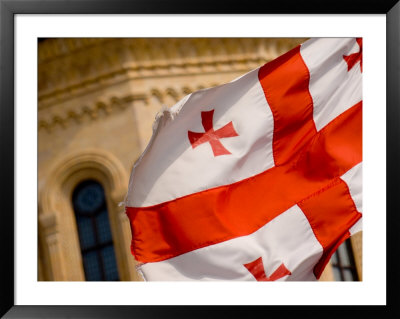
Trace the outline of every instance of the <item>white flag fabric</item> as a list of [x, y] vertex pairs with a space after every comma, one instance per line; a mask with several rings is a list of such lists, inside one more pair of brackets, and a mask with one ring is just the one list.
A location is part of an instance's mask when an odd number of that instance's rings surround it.
[[153, 135], [146, 149], [133, 168], [125, 201], [126, 212], [130, 220], [132, 232], [131, 251], [140, 265], [138, 269], [145, 280], [247, 280], [268, 281], [285, 280], [292, 281], [317, 279], [337, 247], [350, 236], [361, 229], [362, 201], [362, 38], [322, 38], [309, 40], [285, 54], [229, 83], [190, 94], [171, 108], [163, 110], [157, 117], [153, 127]]

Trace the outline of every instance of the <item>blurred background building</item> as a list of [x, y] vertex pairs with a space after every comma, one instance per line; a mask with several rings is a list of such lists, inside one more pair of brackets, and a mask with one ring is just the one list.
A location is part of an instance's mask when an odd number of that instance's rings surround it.
[[[219, 38], [135, 39], [113, 38], [60, 38], [56, 39], [39, 39], [38, 47], [38, 281], [88, 281], [113, 280], [130, 281], [141, 280], [135, 269], [135, 262], [130, 252], [131, 231], [128, 219], [119, 203], [123, 201], [126, 194], [130, 172], [134, 163], [143, 151], [151, 137], [153, 119], [163, 105], [171, 106], [187, 94], [200, 89], [225, 83], [273, 59], [301, 43], [306, 39]], [[340, 246], [320, 280], [361, 280], [361, 232]]]

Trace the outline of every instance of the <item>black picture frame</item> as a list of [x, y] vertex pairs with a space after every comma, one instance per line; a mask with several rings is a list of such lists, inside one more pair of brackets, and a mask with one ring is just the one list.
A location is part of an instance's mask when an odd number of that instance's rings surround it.
[[[254, 311], [260, 311], [260, 315], [285, 317], [289, 315], [309, 317], [319, 312], [325, 317], [350, 317], [369, 316], [383, 318], [400, 318], [398, 291], [400, 283], [396, 265], [400, 251], [398, 247], [399, 237], [396, 227], [399, 223], [396, 198], [398, 194], [396, 184], [399, 179], [398, 166], [399, 161], [400, 113], [399, 61], [400, 51], [400, 5], [397, 0], [349, 0], [272, 1], [257, 2], [252, 0], [238, 2], [214, 1], [204, 0], [198, 3], [187, 1], [137, 0], [55, 0], [51, 1], [27, 0], [0, 0], [0, 149], [1, 213], [0, 226], [1, 259], [0, 286], [0, 315], [6, 318], [150, 318], [178, 317], [191, 318], [214, 316], [221, 318], [230, 316], [248, 317]], [[387, 47], [387, 90], [386, 121], [387, 125], [386, 154], [386, 172], [387, 264], [387, 274], [385, 279], [387, 284], [387, 306], [242, 306], [238, 307], [216, 306], [43, 306], [15, 305], [14, 270], [14, 179], [15, 173], [14, 136], [14, 19], [16, 14], [122, 14], [120, 13], [149, 14], [275, 14], [385, 14], [387, 23], [386, 35]]]

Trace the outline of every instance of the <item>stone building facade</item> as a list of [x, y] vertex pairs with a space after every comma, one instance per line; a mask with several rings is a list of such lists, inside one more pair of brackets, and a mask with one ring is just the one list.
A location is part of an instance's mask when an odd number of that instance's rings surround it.
[[[128, 219], [119, 203], [123, 201], [127, 188], [130, 171], [135, 161], [143, 151], [151, 136], [153, 119], [163, 105], [171, 106], [187, 94], [200, 89], [225, 83], [271, 60], [304, 41], [306, 39], [216, 38], [186, 38], [168, 39], [164, 38], [138, 39], [113, 38], [109, 39], [93, 38], [65, 38], [61, 39], [41, 39], [38, 45], [38, 248], [38, 280], [53, 281], [79, 281], [88, 280], [88, 271], [84, 266], [91, 250], [83, 251], [76, 210], [80, 202], [75, 203], [77, 189], [87, 181], [92, 182], [101, 186], [104, 196], [106, 213], [118, 278], [125, 281], [141, 280], [135, 269], [135, 262], [130, 252], [131, 233]], [[351, 239], [359, 279], [361, 279], [361, 233]], [[333, 269], [329, 264], [321, 279], [334, 280]], [[96, 229], [97, 219], [90, 219]]]

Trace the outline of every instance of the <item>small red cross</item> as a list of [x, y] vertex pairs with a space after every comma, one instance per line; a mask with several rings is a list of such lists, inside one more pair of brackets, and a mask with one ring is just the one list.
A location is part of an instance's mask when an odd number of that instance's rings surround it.
[[275, 281], [285, 276], [291, 275], [291, 272], [287, 269], [283, 263], [268, 277], [266, 276], [263, 264], [262, 257], [259, 257], [259, 258], [249, 263], [245, 264], [244, 265], [255, 278], [258, 281]]
[[343, 55], [343, 58], [346, 62], [348, 66], [348, 71], [350, 71], [354, 66], [357, 62], [360, 62], [360, 68], [362, 73], [362, 38], [357, 38], [356, 40], [358, 44], [360, 49], [359, 52], [348, 55], [349, 56]]
[[238, 135], [233, 126], [232, 122], [230, 122], [221, 128], [215, 131], [213, 127], [213, 118], [214, 110], [201, 112], [202, 124], [205, 130], [204, 133], [188, 131], [188, 137], [191, 144], [193, 149], [194, 148], [204, 143], [209, 142], [215, 156], [231, 154], [222, 144], [218, 139], [224, 138], [238, 136]]

